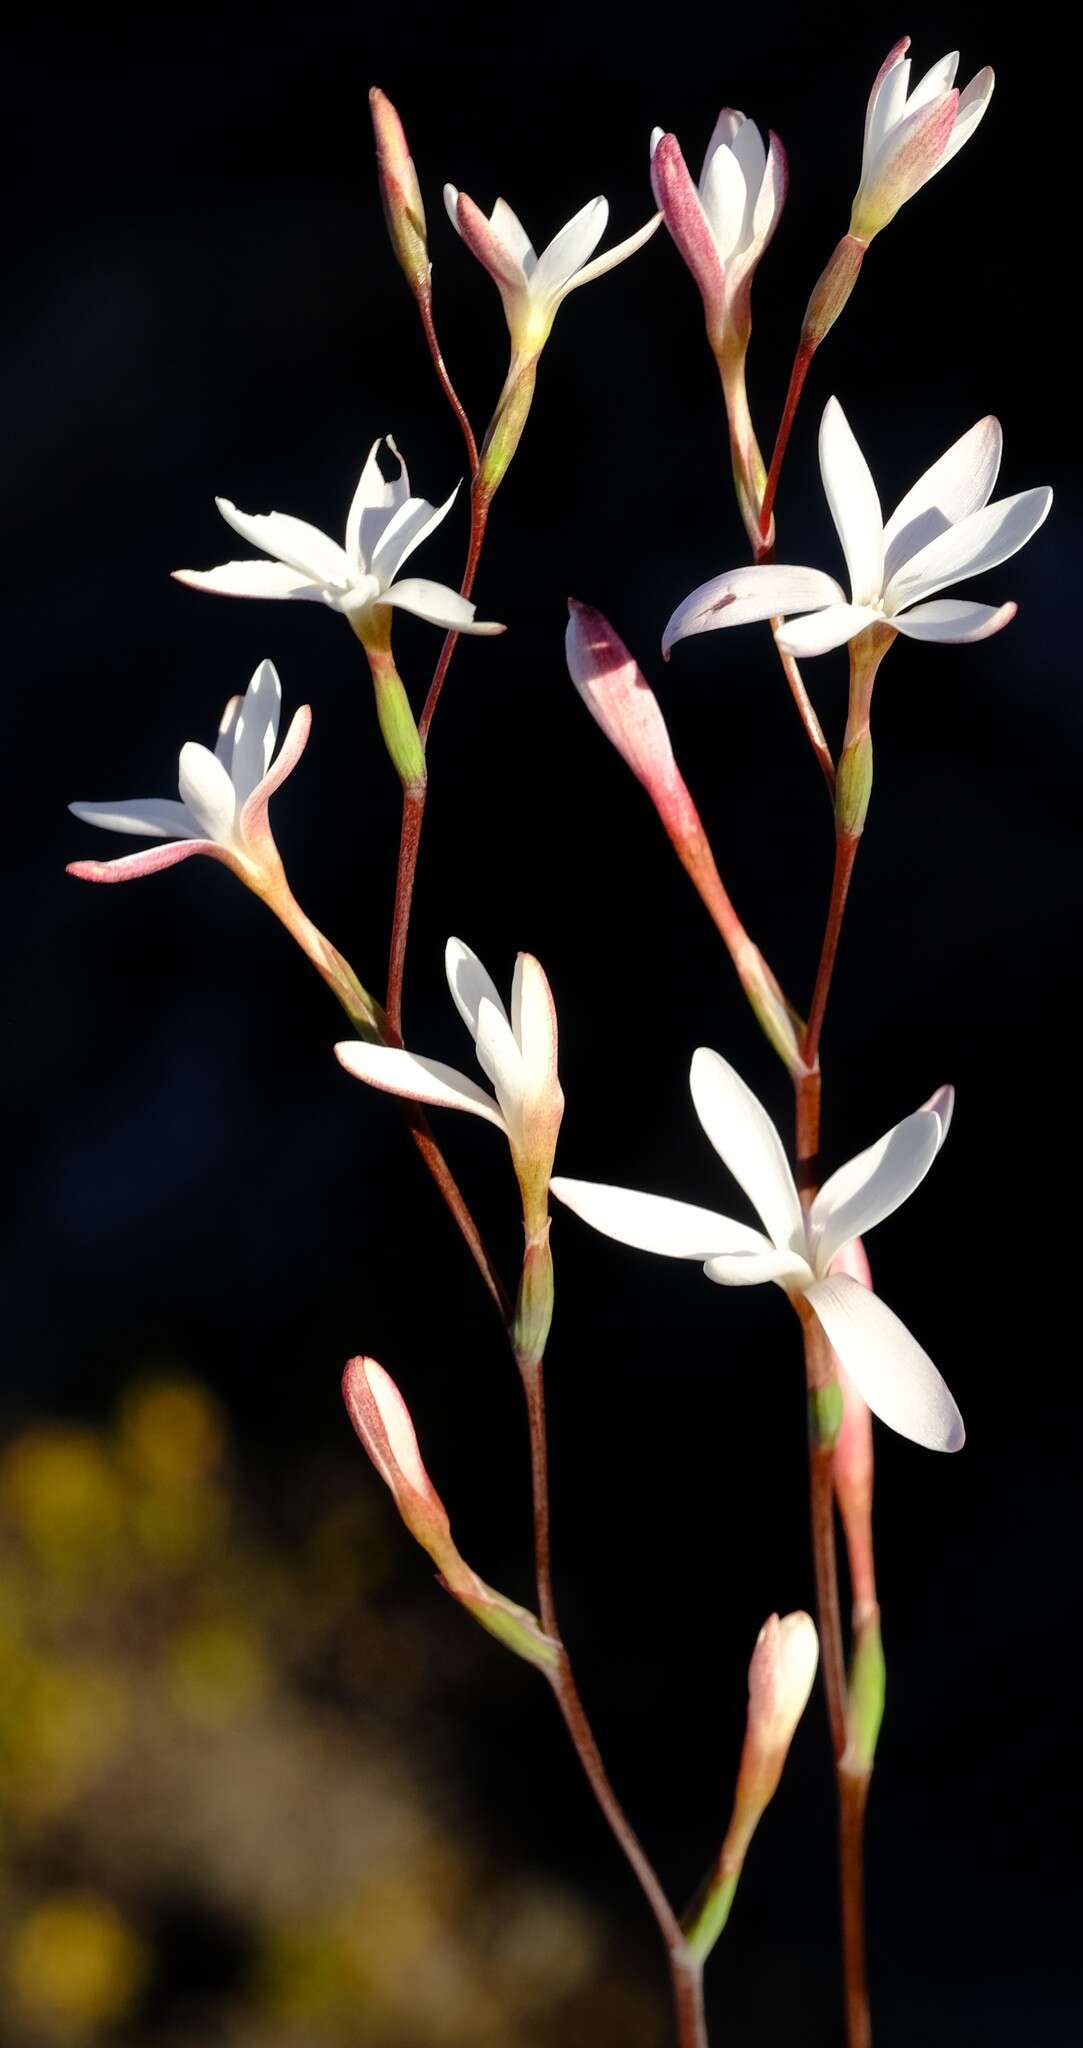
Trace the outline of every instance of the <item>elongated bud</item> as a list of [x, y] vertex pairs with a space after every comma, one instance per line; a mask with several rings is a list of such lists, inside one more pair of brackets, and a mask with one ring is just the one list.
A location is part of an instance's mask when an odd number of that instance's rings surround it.
[[430, 266], [427, 245], [425, 215], [420, 189], [401, 119], [391, 101], [377, 88], [370, 89], [369, 102], [376, 144], [379, 181], [386, 223], [395, 255], [415, 297], [426, 304], [431, 297]]
[[373, 684], [378, 722], [387, 752], [405, 790], [412, 795], [420, 794], [426, 784], [426, 766], [424, 749], [403, 682], [397, 670], [391, 650], [391, 607], [384, 606], [347, 615], [366, 652]]
[[818, 1640], [815, 1625], [806, 1613], [799, 1611], [781, 1618], [772, 1614], [759, 1633], [749, 1670], [749, 1706], [732, 1816], [717, 1864], [681, 1922], [693, 1953], [701, 1960], [709, 1954], [726, 1922], [747, 1849], [760, 1818], [777, 1789], [794, 1734], [809, 1699], [818, 1664]]
[[811, 294], [802, 325], [799, 352], [810, 358], [842, 312], [856, 284], [867, 245], [850, 232], [840, 240]]
[[452, 1539], [447, 1513], [427, 1474], [407, 1406], [390, 1375], [373, 1358], [358, 1356], [348, 1362], [343, 1375], [343, 1397], [356, 1434], [391, 1492], [406, 1527], [437, 1565], [446, 1589], [488, 1631], [525, 1660], [551, 1674], [559, 1659], [561, 1646], [545, 1634], [532, 1614], [485, 1584], [462, 1558]]
[[717, 245], [675, 134], [669, 133], [652, 137], [650, 173], [654, 196], [672, 239], [695, 280], [703, 302], [706, 330], [713, 349], [717, 352], [723, 348], [726, 337], [726, 299], [725, 276]]
[[542, 1234], [526, 1246], [514, 1316], [512, 1333], [516, 1358], [521, 1367], [531, 1369], [540, 1364], [543, 1358], [552, 1319], [554, 1300], [554, 1281], [552, 1257], [549, 1242], [549, 1223], [547, 1218]]
[[839, 760], [836, 774], [835, 813], [839, 831], [853, 838], [859, 837], [863, 830], [871, 796], [873, 776], [873, 751], [871, 734], [867, 728], [845, 745]]
[[592, 716], [648, 793], [669, 838], [729, 950], [746, 995], [763, 1030], [792, 1075], [803, 1071], [796, 1018], [766, 962], [744, 929], [722, 883], [702, 821], [675, 760], [665, 721], [656, 697], [623, 641], [600, 611], [569, 598], [569, 619], [565, 646], [570, 676]]
[[490, 501], [503, 479], [516, 451], [527, 421], [535, 393], [538, 357], [536, 353], [525, 359], [513, 358], [505, 385], [483, 444], [479, 462], [478, 488], [486, 502]]
[[898, 122], [866, 168], [853, 204], [849, 234], [866, 244], [893, 219], [900, 207], [930, 178], [943, 157], [955, 127], [961, 96], [954, 88], [918, 108]]

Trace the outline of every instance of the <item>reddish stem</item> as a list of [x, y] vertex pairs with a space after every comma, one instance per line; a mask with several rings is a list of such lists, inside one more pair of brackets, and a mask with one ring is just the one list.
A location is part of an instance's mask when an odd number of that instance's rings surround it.
[[860, 837], [839, 829], [836, 833], [835, 860], [831, 894], [817, 974], [802, 1051], [807, 1065], [815, 1066], [818, 1060], [820, 1040], [837, 954], [843, 919]]
[[401, 1040], [403, 988], [406, 952], [420, 839], [426, 803], [427, 783], [417, 790], [404, 790], [389, 959], [386, 1009], [389, 1022], [397, 1038]]
[[871, 2028], [865, 1959], [863, 1840], [869, 1780], [867, 1776], [839, 1771], [839, 1833], [844, 1965], [844, 1984], [847, 2048], [871, 2048]]
[[438, 380], [459, 425], [466, 446], [470, 478], [474, 478], [478, 465], [478, 451], [474, 434], [468, 417], [449, 376], [435, 331], [430, 297], [418, 294], [417, 301], [426, 339]]
[[487, 1289], [502, 1319], [506, 1324], [511, 1312], [509, 1299], [490, 1258], [470, 1210], [433, 1135], [428, 1119], [421, 1105], [403, 1097], [401, 1107], [415, 1144], [461, 1233]]
[[777, 434], [760, 511], [760, 530], [765, 536], [769, 531], [781, 470], [798, 405], [814, 350], [802, 339], [796, 351], [784, 407]]
[[[824, 777], [830, 799], [834, 802], [836, 779], [835, 764], [817, 715], [805, 688], [796, 660], [779, 646], [776, 639], [775, 645], [795, 705]], [[770, 620], [772, 635], [782, 622], [780, 617]]]

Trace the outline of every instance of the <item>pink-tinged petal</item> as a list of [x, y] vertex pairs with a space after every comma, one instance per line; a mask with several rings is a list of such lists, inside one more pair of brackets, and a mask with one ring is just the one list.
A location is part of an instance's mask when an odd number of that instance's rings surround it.
[[472, 1038], [476, 1041], [481, 1000], [486, 999], [507, 1016], [495, 984], [478, 957], [463, 941], [450, 937], [445, 948], [445, 970], [452, 999]]
[[962, 436], [923, 474], [899, 504], [885, 527], [885, 579], [890, 580], [906, 561], [943, 532], [986, 505], [994, 488], [1001, 461], [1003, 438], [999, 420], [987, 415]]
[[480, 636], [501, 635], [506, 629], [503, 623], [479, 621], [475, 616], [476, 606], [448, 587], [424, 578], [406, 578], [397, 582], [376, 600], [377, 604], [400, 608], [448, 630]]
[[940, 1125], [940, 1143], [942, 1146], [950, 1129], [954, 1113], [956, 1094], [953, 1084], [942, 1084], [927, 1100], [922, 1107], [936, 1115]]
[[242, 837], [250, 841], [269, 833], [267, 808], [270, 798], [292, 772], [303, 754], [311, 732], [312, 716], [310, 706], [301, 706], [294, 715], [277, 758], [241, 808], [238, 820], [238, 828]]
[[847, 564], [853, 605], [864, 605], [879, 599], [884, 579], [884, 530], [879, 499], [868, 465], [837, 399], [830, 397], [824, 410], [819, 431], [819, 460], [824, 490]]
[[80, 802], [69, 804], [68, 809], [81, 821], [102, 829], [135, 835], [167, 839], [200, 837], [199, 827], [185, 805], [173, 799], [145, 799], [94, 803]]
[[585, 205], [558, 233], [539, 256], [531, 281], [531, 290], [539, 296], [549, 296], [559, 294], [574, 275], [589, 261], [606, 228], [609, 210], [605, 197], [596, 197]]
[[593, 281], [617, 267], [644, 246], [654, 235], [661, 223], [662, 215], [658, 212], [629, 236], [583, 266], [567, 283], [558, 294], [562, 301], [569, 293], [583, 285]]
[[933, 1450], [956, 1451], [963, 1445], [965, 1433], [960, 1412], [938, 1370], [897, 1316], [874, 1294], [846, 1274], [817, 1280], [804, 1297], [816, 1314], [844, 1368], [874, 1414], [900, 1434]]
[[834, 1173], [819, 1190], [809, 1214], [809, 1228], [818, 1273], [825, 1273], [836, 1253], [852, 1239], [864, 1235], [897, 1209], [920, 1185], [939, 1151], [943, 1134], [939, 1116], [922, 1108], [888, 1131], [881, 1139]]
[[406, 1404], [392, 1377], [373, 1359], [361, 1356], [349, 1360], [343, 1376], [343, 1395], [355, 1429], [381, 1476], [394, 1493], [404, 1484], [443, 1511], [422, 1460], [413, 1424]]
[[494, 1003], [483, 995], [479, 1003], [476, 1048], [479, 1064], [493, 1086], [511, 1144], [522, 1150], [525, 1136], [523, 1118], [525, 1077], [523, 1059], [502, 1003]]
[[771, 1253], [770, 1242], [760, 1233], [726, 1216], [679, 1201], [615, 1186], [557, 1176], [550, 1183], [551, 1192], [583, 1220], [604, 1235], [635, 1248], [667, 1256], [704, 1260], [726, 1253]]
[[66, 872], [80, 879], [102, 883], [122, 882], [162, 871], [196, 854], [207, 855], [236, 869], [236, 857], [231, 849], [203, 839], [189, 839], [152, 847], [137, 853], [104, 862], [91, 860], [68, 863]]
[[788, 190], [789, 176], [787, 155], [781, 140], [773, 131], [769, 131], [769, 142], [766, 166], [753, 211], [752, 234], [759, 255], [762, 255], [773, 235], [784, 206]]
[[186, 742], [180, 751], [178, 777], [181, 798], [200, 831], [219, 843], [227, 843], [233, 838], [237, 809], [237, 797], [232, 781], [222, 764], [211, 751], [197, 742]]
[[1019, 607], [1012, 600], [996, 607], [961, 600], [937, 599], [891, 618], [892, 625], [906, 637], [920, 641], [954, 644], [971, 644], [988, 638], [1000, 631], [1014, 619]]
[[623, 641], [599, 611], [570, 599], [565, 644], [567, 663], [572, 681], [599, 726], [642, 784], [657, 798], [680, 782], [667, 729], [657, 700]]
[[927, 181], [940, 164], [956, 119], [960, 95], [954, 90], [908, 114], [895, 124], [864, 174], [852, 208], [851, 233], [866, 242], [890, 222], [903, 203]]
[[692, 180], [675, 135], [667, 134], [658, 143], [651, 158], [651, 179], [654, 196], [674, 242], [692, 274], [703, 300], [708, 332], [713, 336], [721, 336], [725, 313], [725, 283], [723, 267], [708, 218]]
[[526, 296], [526, 280], [522, 263], [515, 259], [472, 199], [460, 191], [456, 196], [455, 219], [460, 235], [477, 259], [488, 271], [504, 295], [514, 301]]
[[489, 224], [493, 233], [502, 244], [514, 263], [521, 266], [527, 278], [531, 277], [538, 263], [538, 259], [532, 243], [521, 221], [512, 208], [502, 197], [498, 197], [489, 218]]
[[1047, 487], [1037, 487], [985, 506], [935, 538], [911, 557], [889, 582], [884, 594], [885, 608], [891, 615], [946, 586], [999, 565], [1020, 550], [1044, 522], [1052, 505], [1052, 491]]
[[278, 562], [252, 560], [228, 562], [205, 571], [182, 569], [171, 572], [174, 580], [191, 588], [211, 593], [236, 597], [279, 600], [302, 599], [322, 600], [324, 585]]
[[983, 117], [991, 98], [995, 81], [993, 69], [985, 66], [970, 82], [960, 97], [956, 118], [951, 134], [941, 156], [938, 168], [951, 159], [972, 135]]
[[309, 522], [273, 511], [265, 515], [249, 515], [242, 512], [229, 500], [218, 497], [215, 502], [225, 522], [250, 543], [307, 578], [320, 583], [345, 587], [349, 580], [349, 566], [344, 549]]
[[814, 569], [776, 564], [741, 567], [702, 584], [688, 596], [672, 615], [663, 634], [662, 650], [665, 657], [676, 642], [719, 627], [757, 622], [808, 607], [840, 605], [845, 599], [841, 588], [835, 580]]
[[930, 67], [908, 95], [905, 109], [908, 114], [929, 103], [951, 89], [954, 84], [959, 62], [959, 51], [948, 54]]
[[775, 1125], [760, 1102], [729, 1063], [712, 1049], [701, 1047], [694, 1052], [690, 1072], [690, 1086], [696, 1113], [709, 1140], [758, 1213], [773, 1246], [780, 1251], [805, 1253], [805, 1236], [801, 1205], [785, 1151]]
[[794, 1284], [804, 1289], [813, 1277], [808, 1263], [798, 1254], [771, 1248], [764, 1251], [716, 1255], [704, 1263], [704, 1273], [715, 1283], [730, 1286], [743, 1286], [772, 1282], [784, 1285]]
[[264, 777], [271, 761], [277, 736], [281, 706], [281, 684], [273, 663], [265, 659], [255, 671], [234, 722], [232, 754], [228, 763], [223, 761], [234, 787], [238, 804], [243, 804]]
[[906, 35], [891, 48], [872, 85], [866, 113], [862, 170], [863, 176], [870, 163], [905, 106], [910, 68], [906, 55], [911, 39]]
[[776, 643], [782, 650], [798, 659], [822, 654], [846, 643], [882, 616], [869, 606], [857, 606], [838, 603], [816, 613], [789, 619], [775, 630]]
[[401, 1049], [358, 1041], [346, 1041], [335, 1044], [335, 1054], [346, 1071], [379, 1090], [440, 1107], [454, 1108], [481, 1116], [506, 1132], [506, 1125], [494, 1101], [471, 1079], [444, 1063], [411, 1054]]
[[459, 490], [458, 483], [445, 502], [437, 508], [424, 499], [409, 499], [404, 502], [384, 528], [372, 553], [372, 572], [386, 581], [394, 579], [405, 560], [444, 520], [453, 506]]

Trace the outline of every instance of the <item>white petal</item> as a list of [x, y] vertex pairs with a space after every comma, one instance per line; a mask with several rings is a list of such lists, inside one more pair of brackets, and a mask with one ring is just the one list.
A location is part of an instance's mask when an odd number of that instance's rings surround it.
[[325, 586], [277, 561], [241, 560], [226, 563], [202, 572], [189, 569], [172, 571], [173, 579], [189, 587], [213, 593], [241, 597], [285, 600], [296, 598], [321, 599]]
[[447, 516], [458, 494], [457, 484], [446, 501], [439, 508], [420, 498], [407, 499], [398, 509], [385, 527], [373, 553], [371, 570], [387, 584], [392, 581], [407, 558]]
[[[345, 550], [351, 567], [364, 573], [370, 569], [372, 556], [385, 530], [399, 510], [409, 499], [409, 479], [405, 463], [392, 437], [388, 435], [374, 440], [362, 470], [347, 516], [345, 536]], [[391, 481], [385, 479], [378, 460], [381, 438], [399, 465], [399, 475]]]
[[922, 1106], [925, 1110], [930, 1111], [936, 1115], [941, 1126], [940, 1143], [942, 1145], [950, 1129], [955, 1107], [955, 1088], [950, 1084], [942, 1084]]
[[185, 805], [174, 800], [147, 799], [94, 803], [75, 802], [68, 805], [68, 809], [80, 820], [103, 829], [153, 838], [168, 839], [203, 837], [203, 833]]
[[209, 749], [196, 742], [188, 742], [180, 750], [178, 779], [181, 798], [203, 835], [221, 844], [227, 844], [232, 839], [237, 807], [236, 795], [232, 781], [222, 764]]
[[711, 155], [700, 184], [700, 199], [723, 266], [742, 244], [742, 237], [748, 205], [748, 193], [744, 172], [731, 147], [721, 143]]
[[744, 177], [746, 192], [745, 213], [738, 246], [742, 249], [747, 247], [752, 237], [755, 211], [767, 166], [767, 151], [755, 122], [745, 119], [739, 125], [732, 146], [734, 156]]
[[905, 52], [910, 40], [906, 37], [899, 47], [895, 63], [884, 73], [870, 98], [866, 117], [862, 169], [863, 180], [892, 128], [902, 116], [905, 107], [911, 66]]
[[458, 210], [459, 190], [451, 182], [445, 182], [443, 189], [443, 196], [446, 212], [457, 234], [461, 234], [458, 216]]
[[218, 497], [216, 504], [226, 523], [252, 544], [309, 579], [327, 585], [345, 587], [349, 580], [349, 567], [344, 549], [309, 522], [276, 512], [265, 515], [248, 515], [241, 512], [228, 500]]
[[275, 666], [268, 660], [264, 660], [252, 678], [234, 725], [234, 741], [229, 771], [240, 807], [265, 775], [270, 765], [277, 736], [281, 705], [281, 687]]
[[599, 196], [587, 204], [561, 229], [539, 257], [531, 281], [531, 296], [543, 297], [559, 292], [591, 257], [605, 229], [608, 219], [608, 202]]
[[694, 590], [673, 613], [663, 634], [662, 651], [666, 656], [677, 641], [723, 626], [750, 623], [820, 605], [831, 606], [843, 601], [843, 592], [835, 580], [814, 569], [775, 564], [742, 567], [710, 580]]
[[744, 1286], [766, 1282], [793, 1283], [805, 1291], [814, 1277], [806, 1260], [796, 1254], [772, 1248], [759, 1252], [716, 1255], [703, 1264], [706, 1277], [719, 1284], [733, 1286]]
[[450, 937], [445, 948], [445, 969], [452, 998], [473, 1040], [477, 1037], [480, 1002], [485, 998], [506, 1016], [504, 1007], [494, 982], [474, 952], [460, 940]]
[[935, 1366], [904, 1325], [878, 1297], [848, 1275], [837, 1275], [816, 1281], [806, 1294], [845, 1370], [873, 1413], [900, 1434], [931, 1449], [950, 1451], [961, 1449], [965, 1434], [959, 1410]]
[[1018, 552], [1046, 519], [1053, 499], [1049, 487], [1037, 487], [998, 501], [974, 513], [927, 544], [894, 575], [884, 594], [885, 608], [891, 614], [955, 582], [994, 567]]
[[800, 1201], [781, 1139], [766, 1110], [730, 1064], [716, 1052], [702, 1047], [694, 1052], [690, 1072], [690, 1086], [696, 1113], [712, 1145], [752, 1202], [777, 1250], [805, 1252], [805, 1235]]
[[880, 503], [869, 468], [839, 403], [833, 396], [825, 407], [819, 434], [819, 459], [824, 489], [848, 566], [853, 604], [862, 605], [879, 598], [883, 584], [884, 538]]
[[401, 608], [444, 628], [464, 633], [487, 636], [502, 633], [505, 629], [501, 623], [477, 621], [475, 614], [476, 606], [448, 587], [425, 578], [407, 578], [395, 583], [380, 596], [379, 603]]
[[334, 1050], [342, 1066], [353, 1075], [380, 1090], [437, 1106], [455, 1108], [482, 1116], [502, 1130], [506, 1127], [495, 1102], [471, 1079], [444, 1063], [408, 1053], [404, 1050], [360, 1041], [336, 1043]]
[[991, 415], [980, 420], [942, 455], [919, 479], [901, 501], [885, 528], [885, 578], [890, 579], [896, 571], [925, 545], [952, 526], [987, 504], [999, 471], [1003, 439], [999, 421]]
[[227, 703], [220, 721], [214, 749], [216, 756], [230, 773], [233, 754], [235, 728], [243, 700], [241, 696], [235, 695]]
[[1018, 607], [1012, 600], [995, 607], [963, 600], [939, 598], [894, 616], [891, 623], [902, 635], [919, 641], [968, 644], [986, 639], [1004, 628], [1015, 617]]
[[949, 54], [932, 65], [909, 94], [906, 103], [906, 113], [910, 114], [920, 106], [925, 105], [950, 90], [954, 83], [959, 61], [959, 51]]
[[669, 1256], [705, 1260], [726, 1253], [773, 1253], [773, 1248], [763, 1235], [723, 1215], [672, 1199], [628, 1189], [558, 1176], [550, 1182], [551, 1191], [587, 1223], [606, 1235], [632, 1247]]
[[879, 619], [882, 614], [870, 607], [836, 603], [821, 611], [789, 619], [775, 630], [776, 643], [782, 650], [799, 658], [821, 654], [848, 642], [867, 626]]
[[521, 221], [507, 202], [501, 198], [497, 198], [490, 217], [490, 226], [512, 259], [521, 269], [525, 278], [529, 278], [534, 271], [538, 261], [533, 245]]
[[510, 1023], [522, 1056], [524, 1089], [531, 1101], [543, 1101], [550, 1096], [557, 1083], [557, 1023], [551, 991], [540, 963], [531, 954], [519, 953], [513, 976]]
[[523, 1059], [502, 1004], [482, 995], [479, 1002], [476, 1050], [479, 1063], [493, 1086], [512, 1144], [520, 1147], [523, 1135], [523, 1106], [525, 1079]]
[[651, 239], [661, 225], [662, 215], [659, 211], [646, 221], [641, 228], [582, 267], [565, 285], [559, 295], [561, 300], [573, 290], [600, 277], [617, 267], [635, 253]]
[[955, 123], [952, 132], [936, 167], [938, 170], [951, 159], [971, 136], [982, 119], [990, 101], [995, 82], [993, 68], [985, 67], [970, 82], [960, 97]]
[[928, 1171], [943, 1141], [940, 1116], [923, 1108], [912, 1114], [832, 1175], [819, 1190], [809, 1214], [809, 1229], [817, 1271], [824, 1273], [835, 1253], [854, 1237], [862, 1236], [896, 1210], [913, 1193]]

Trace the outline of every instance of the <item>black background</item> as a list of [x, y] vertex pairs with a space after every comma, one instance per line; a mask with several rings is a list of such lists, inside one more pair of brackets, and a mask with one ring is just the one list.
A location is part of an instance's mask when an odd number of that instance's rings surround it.
[[[127, 890], [90, 890], [64, 877], [64, 860], [126, 850], [66, 816], [68, 798], [171, 793], [179, 742], [208, 736], [263, 654], [316, 716], [311, 748], [272, 814], [296, 894], [374, 986], [383, 975], [399, 807], [356, 642], [334, 617], [193, 595], [166, 572], [237, 553], [212, 500], [297, 512], [336, 533], [373, 436], [393, 430], [422, 494], [444, 497], [463, 462], [380, 218], [365, 92], [379, 82], [402, 108], [427, 201], [441, 339], [479, 427], [503, 376], [505, 335], [495, 290], [454, 237], [438, 196], [447, 177], [488, 206], [501, 190], [541, 244], [598, 189], [620, 238], [646, 215], [649, 128], [674, 127], [695, 166], [725, 100], [784, 136], [792, 195], [753, 294], [752, 410], [768, 446], [807, 292], [848, 216], [868, 84], [892, 39], [909, 27], [918, 71], [959, 41], [963, 78], [992, 60], [999, 84], [981, 133], [875, 243], [855, 298], [814, 365], [778, 504], [783, 559], [840, 566], [814, 463], [819, 410], [839, 393], [888, 506], [982, 412], [1005, 424], [1004, 493], [1048, 479], [1059, 493], [1048, 528], [975, 594], [1020, 601], [1019, 619], [989, 645], [951, 650], [898, 643], [877, 686], [877, 782], [824, 1043], [826, 1156], [844, 1159], [950, 1077], [960, 1092], [952, 1140], [919, 1197], [870, 1244], [878, 1283], [943, 1367], [969, 1423], [966, 1451], [949, 1461], [878, 1432], [878, 1536], [890, 1693], [869, 1822], [872, 1956], [879, 2043], [1074, 2040], [1077, 1834], [1064, 1823], [1079, 1719], [1073, 1669], [1079, 1407], [1073, 1311], [1079, 741], [1072, 322], [1059, 265], [1074, 228], [1056, 74], [1035, 9], [999, 29], [975, 6], [894, 16], [788, 5], [699, 16], [551, 7], [527, 19], [482, 9], [38, 12], [8, 46], [19, 141], [8, 226], [45, 225], [13, 258], [5, 355], [8, 428], [8, 1004], [14, 1215], [5, 1246], [10, 1408], [98, 1412], [136, 1359], [180, 1356], [226, 1398], [267, 1496], [286, 1484], [296, 1440], [341, 1442], [340, 1364], [366, 1348], [400, 1378], [465, 1553], [496, 1584], [529, 1599], [525, 1445], [517, 1386], [484, 1295], [403, 1137], [395, 1110], [338, 1071], [334, 1005], [275, 925], [221, 868], [199, 861]], [[687, 1100], [688, 1056], [703, 1041], [729, 1055], [784, 1121], [788, 1089], [645, 799], [585, 715], [562, 663], [565, 594], [606, 609], [653, 679], [737, 907], [798, 1001], [810, 988], [831, 862], [828, 808], [763, 632], [705, 636], [661, 666], [657, 640], [676, 601], [746, 552], [728, 485], [721, 410], [695, 289], [663, 234], [630, 264], [572, 297], [557, 317], [523, 447], [497, 503], [476, 594], [507, 637], [461, 645], [430, 745], [431, 797], [407, 980], [408, 1039], [420, 1050], [471, 1066], [440, 964], [448, 931], [464, 936], [504, 984], [519, 946], [546, 963], [562, 1023], [563, 1169], [725, 1205], [729, 1192]], [[718, 1840], [741, 1726], [744, 1663], [764, 1614], [810, 1602], [799, 1347], [778, 1292], [712, 1290], [695, 1269], [634, 1256], [560, 1217], [550, 1382], [557, 1575], [565, 1629], [615, 1777], [676, 1896], [689, 1890]], [[830, 1765], [818, 1699], [711, 1981], [722, 2039], [812, 2043], [837, 2039]], [[494, 1651], [460, 1744], [496, 1825], [650, 1935], [649, 1924], [585, 1796], [541, 1687]], [[514, 1187], [492, 1131], [445, 1117], [440, 1133], [508, 1270], [515, 1257]], [[395, 648], [419, 704], [440, 635], [399, 614]], [[833, 738], [845, 711], [845, 658], [808, 662], [805, 675]], [[427, 546], [418, 572], [456, 582], [466, 527], [461, 507]]]

